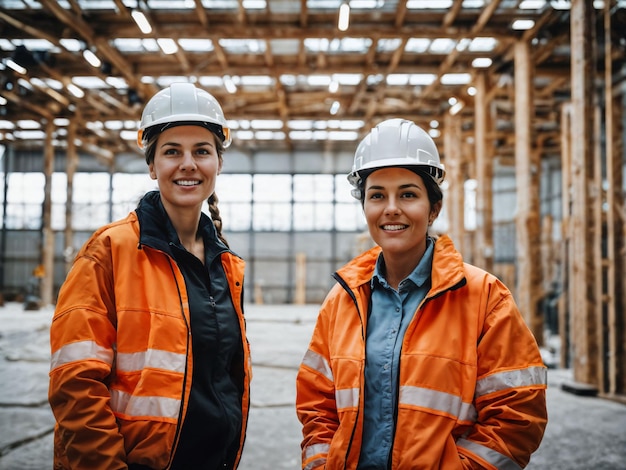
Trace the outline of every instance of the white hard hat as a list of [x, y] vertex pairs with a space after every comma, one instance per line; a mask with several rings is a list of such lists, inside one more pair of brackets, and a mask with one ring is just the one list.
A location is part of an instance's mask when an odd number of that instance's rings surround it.
[[221, 107], [217, 100], [209, 93], [197, 87], [191, 83], [174, 83], [155, 94], [146, 105], [143, 111], [137, 138], [137, 142], [140, 148], [144, 148], [146, 130], [155, 126], [160, 126], [161, 131], [169, 124], [196, 123], [204, 126], [217, 133], [221, 139], [224, 147], [228, 147], [232, 141], [229, 129]]
[[353, 196], [360, 200], [360, 191], [363, 180], [371, 171], [385, 167], [394, 167], [419, 168], [432, 177], [437, 184], [441, 184], [445, 176], [445, 167], [440, 161], [439, 153], [434, 142], [428, 133], [411, 121], [403, 119], [396, 118], [384, 121], [380, 123], [370, 131], [368, 135], [360, 142], [356, 150], [352, 170], [347, 179], [356, 188], [352, 192]]

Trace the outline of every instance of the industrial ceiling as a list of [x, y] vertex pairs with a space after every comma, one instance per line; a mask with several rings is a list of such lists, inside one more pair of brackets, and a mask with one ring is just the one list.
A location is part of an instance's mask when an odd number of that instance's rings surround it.
[[[20, 149], [42, 148], [47, 134], [56, 148], [65, 146], [70, 127], [79, 148], [113, 160], [119, 154], [138, 153], [134, 137], [143, 106], [155, 92], [175, 81], [193, 81], [218, 98], [233, 130], [234, 145], [242, 149], [323, 150], [354, 149], [358, 140], [375, 124], [389, 117], [404, 117], [420, 123], [440, 144], [446, 112], [460, 115], [465, 130], [472, 130], [474, 81], [478, 73], [487, 74], [494, 127], [501, 152], [512, 152], [514, 136], [513, 47], [518, 40], [530, 42], [534, 68], [534, 129], [553, 135], [554, 145], [558, 145], [559, 105], [570, 98], [570, 1], [560, 0], [111, 0], [0, 0], [0, 143]], [[615, 82], [625, 82], [626, 44], [626, 0], [593, 3], [599, 28], [608, 14], [611, 19]], [[604, 68], [602, 33], [588, 39], [598, 46], [598, 73]], [[337, 27], [341, 9], [349, 10], [348, 25]], [[143, 33], [135, 19], [141, 12], [149, 26]]]

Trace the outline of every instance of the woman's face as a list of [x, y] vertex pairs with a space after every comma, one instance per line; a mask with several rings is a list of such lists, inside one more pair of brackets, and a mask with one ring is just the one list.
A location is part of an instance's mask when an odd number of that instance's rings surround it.
[[221, 169], [222, 161], [218, 153], [216, 142], [216, 136], [206, 128], [194, 125], [186, 125], [167, 129], [160, 134], [156, 143], [156, 148], [154, 160], [149, 166], [150, 177], [158, 182], [162, 200], [165, 207], [178, 210], [192, 208], [200, 210], [202, 205], [215, 190], [216, 178]]
[[428, 226], [437, 216], [441, 207], [440, 203], [431, 208], [427, 190], [422, 177], [409, 169], [391, 167], [376, 170], [367, 177], [365, 184], [364, 211], [370, 234], [375, 242], [382, 248], [384, 253], [400, 255], [422, 256], [425, 250]]

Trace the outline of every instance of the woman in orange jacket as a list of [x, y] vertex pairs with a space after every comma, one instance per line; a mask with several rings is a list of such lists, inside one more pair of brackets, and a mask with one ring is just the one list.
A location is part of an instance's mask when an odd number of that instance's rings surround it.
[[336, 284], [323, 302], [310, 343], [297, 376], [297, 413], [303, 427], [302, 469], [374, 469], [517, 469], [525, 467], [541, 441], [547, 422], [545, 397], [546, 371], [535, 339], [521, 317], [510, 292], [495, 276], [464, 262], [448, 236], [429, 237], [428, 228], [440, 213], [443, 196], [439, 186], [446, 175], [435, 145], [427, 133], [408, 120], [392, 119], [378, 124], [359, 144], [349, 178], [355, 198], [360, 199], [371, 237], [378, 246], [360, 255], [335, 273]]
[[[231, 141], [222, 109], [213, 96], [189, 83], [176, 83], [157, 93], [145, 106], [137, 143], [144, 149], [150, 175], [158, 184], [158, 191], [148, 192], [126, 218], [99, 229], [80, 250], [59, 294], [50, 332], [52, 358], [48, 398], [56, 420], [54, 444], [54, 469], [128, 469], [236, 469], [242, 453], [249, 407], [250, 359], [243, 314], [243, 260], [232, 252], [221, 234], [221, 221], [214, 192], [216, 180], [222, 166], [222, 153]], [[200, 210], [208, 198], [211, 219]]]

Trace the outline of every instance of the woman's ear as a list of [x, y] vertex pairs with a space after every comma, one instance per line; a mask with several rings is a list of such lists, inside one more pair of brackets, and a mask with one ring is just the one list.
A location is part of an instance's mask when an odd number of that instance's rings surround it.
[[442, 201], [438, 201], [437, 203], [432, 206], [429, 216], [429, 225], [433, 225], [432, 224], [439, 215], [440, 212], [442, 207]]
[[150, 163], [149, 166], [149, 173], [150, 177], [152, 180], [156, 180], [158, 178], [154, 169], [154, 163]]

